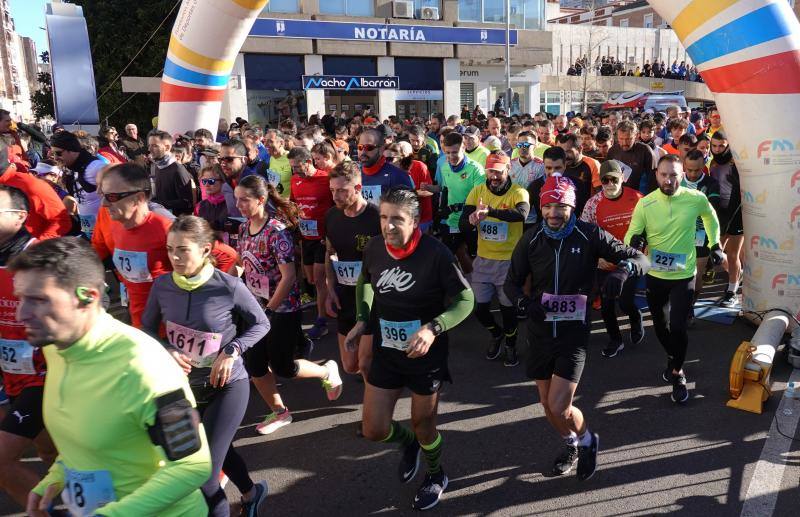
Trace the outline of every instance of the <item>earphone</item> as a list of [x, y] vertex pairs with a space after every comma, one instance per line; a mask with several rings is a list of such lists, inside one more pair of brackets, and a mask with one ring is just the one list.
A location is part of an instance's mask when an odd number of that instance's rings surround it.
[[76, 287], [76, 295], [82, 305], [87, 305], [93, 302], [96, 299], [88, 293], [89, 288], [85, 287]]

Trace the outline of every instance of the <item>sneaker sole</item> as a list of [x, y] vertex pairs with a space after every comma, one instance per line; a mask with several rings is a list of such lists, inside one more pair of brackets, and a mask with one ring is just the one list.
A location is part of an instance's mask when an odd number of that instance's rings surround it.
[[640, 344], [644, 339], [645, 335], [644, 331], [639, 338], [637, 339], [639, 340], [634, 341], [632, 335], [631, 338], [631, 345], [634, 346]]
[[276, 424], [272, 426], [271, 430], [267, 431], [262, 430], [267, 427], [265, 426], [261, 428], [256, 427], [256, 432], [261, 435], [268, 435], [273, 433], [279, 429], [288, 425], [293, 421], [290, 420], [288, 421], [283, 421], [279, 424]]
[[422, 449], [420, 447], [417, 452], [416, 459], [413, 471], [404, 479], [401, 478], [401, 483], [406, 484], [412, 481], [416, 476], [419, 470], [421, 462]]
[[492, 361], [498, 359], [501, 354], [499, 349], [498, 352], [493, 356], [488, 353], [486, 355], [486, 359], [490, 361]]
[[436, 500], [427, 506], [423, 507], [417, 507], [416, 504], [412, 504], [412, 509], [423, 511], [430, 509], [436, 506], [440, 502], [441, 498], [445, 491], [448, 485], [448, 480], [447, 476], [445, 476], [441, 491], [438, 496]]
[[595, 473], [597, 469], [597, 465], [596, 461], [597, 455], [599, 451], [599, 446], [600, 442], [599, 435], [595, 435], [596, 443], [594, 457], [595, 455], [595, 466], [591, 473], [588, 476], [584, 477], [579, 477], [577, 478], [581, 481], [585, 481], [590, 479]]
[[329, 401], [334, 401], [338, 400], [341, 396], [343, 392], [343, 385], [341, 384], [329, 390], [326, 390], [327, 397]]
[[674, 392], [673, 395], [672, 393], [670, 397], [673, 402], [677, 404], [684, 404], [688, 401], [689, 397], [689, 394], [687, 389], [686, 397], [681, 400], [679, 400], [679, 401], [674, 398]]
[[612, 353], [607, 353], [606, 350], [601, 351], [601, 352], [603, 356], [608, 358], [612, 358], [619, 354], [623, 349], [624, 351], [624, 344], [620, 344], [616, 350]]
[[519, 365], [519, 361], [517, 361], [513, 363], [504, 362], [504, 366], [507, 367], [514, 367]]

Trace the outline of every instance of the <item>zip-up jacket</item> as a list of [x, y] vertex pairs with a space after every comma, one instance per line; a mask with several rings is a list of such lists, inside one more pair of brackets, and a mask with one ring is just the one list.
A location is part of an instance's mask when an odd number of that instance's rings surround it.
[[[531, 274], [531, 299], [538, 299], [541, 294], [565, 295], [582, 294], [589, 297], [593, 289], [598, 257], [615, 264], [627, 259], [633, 266], [633, 275], [638, 276], [645, 275], [651, 266], [646, 256], [637, 250], [626, 245], [595, 225], [581, 221], [576, 221], [574, 229], [570, 235], [561, 240], [550, 239], [545, 233], [542, 222], [525, 232], [514, 249], [508, 274], [504, 286], [504, 291], [511, 301], [515, 301], [523, 295], [522, 289], [527, 277]], [[561, 325], [570, 326], [586, 324], [576, 321], [534, 323], [537, 325], [552, 325], [554, 338], [557, 336], [557, 330]]]
[[[248, 378], [240, 355], [253, 346], [266, 335], [270, 328], [269, 321], [255, 298], [240, 279], [215, 270], [212, 276], [206, 283], [192, 291], [182, 289], [176, 285], [171, 274], [162, 275], [155, 280], [142, 318], [142, 328], [157, 340], [160, 323], [169, 321], [196, 331], [218, 333], [222, 335], [222, 348], [228, 344], [234, 344], [239, 350], [240, 354], [235, 362], [231, 373], [230, 382]], [[198, 370], [198, 375], [208, 376], [208, 369], [195, 369], [191, 372]]]

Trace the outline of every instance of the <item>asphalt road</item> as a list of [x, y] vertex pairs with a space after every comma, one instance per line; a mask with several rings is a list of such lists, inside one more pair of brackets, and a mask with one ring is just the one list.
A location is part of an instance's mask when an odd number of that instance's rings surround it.
[[[644, 342], [609, 360], [599, 354], [607, 339], [597, 312], [588, 360], [576, 399], [592, 430], [600, 434], [601, 447], [598, 470], [592, 479], [581, 483], [572, 475], [555, 479], [547, 474], [561, 443], [544, 418], [534, 384], [525, 378], [523, 365], [512, 368], [484, 359], [486, 334], [473, 317], [452, 332], [450, 362], [454, 383], [446, 386], [441, 397], [439, 427], [444, 437], [443, 464], [451, 483], [439, 506], [430, 513], [441, 515], [635, 515], [674, 514], [703, 517], [740, 514], [790, 371], [782, 353], [777, 354], [772, 379], [774, 392], [761, 416], [726, 408], [729, 364], [737, 344], [753, 335], [753, 326], [738, 320], [731, 326], [698, 320], [690, 330], [690, 347], [686, 368], [692, 399], [681, 408], [670, 401], [671, 388], [660, 379], [666, 357], [650, 327]], [[399, 455], [394, 448], [355, 437], [364, 386], [349, 376], [341, 399], [330, 404], [317, 381], [286, 381], [280, 390], [295, 422], [265, 438], [253, 430], [267, 410], [255, 391], [235, 444], [248, 463], [254, 480], [267, 479], [271, 493], [262, 507], [263, 515], [323, 515], [412, 514], [410, 505], [423, 474], [405, 486], [395, 478]], [[796, 440], [776, 462], [785, 467], [780, 480], [765, 480], [777, 494], [773, 516], [800, 515], [800, 447]], [[335, 336], [331, 334], [319, 342], [311, 359], [337, 358]], [[408, 424], [410, 399], [404, 396], [397, 405], [395, 418]], [[0, 494], [0, 514], [14, 513], [9, 501]], [[231, 501], [239, 500], [236, 488], [230, 483], [226, 489]], [[519, 344], [523, 362], [527, 347], [522, 337]]]

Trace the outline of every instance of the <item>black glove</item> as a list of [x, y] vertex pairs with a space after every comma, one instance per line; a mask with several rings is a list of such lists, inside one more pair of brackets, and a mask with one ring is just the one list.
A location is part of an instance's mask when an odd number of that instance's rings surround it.
[[710, 261], [714, 266], [718, 266], [722, 264], [726, 255], [724, 253], [717, 243], [711, 249], [710, 257]]
[[624, 283], [628, 279], [629, 274], [625, 269], [617, 268], [607, 274], [606, 278], [602, 287], [602, 294], [605, 299], [616, 299], [621, 295]]
[[632, 236], [630, 242], [630, 246], [641, 251], [645, 248], [647, 244], [647, 240], [645, 236], [641, 234], [637, 234]]
[[546, 310], [541, 303], [541, 295], [533, 299], [526, 297], [521, 297], [518, 299], [516, 304], [518, 317], [520, 319], [525, 319], [527, 318], [535, 322], [541, 322], [545, 320], [546, 316]]

